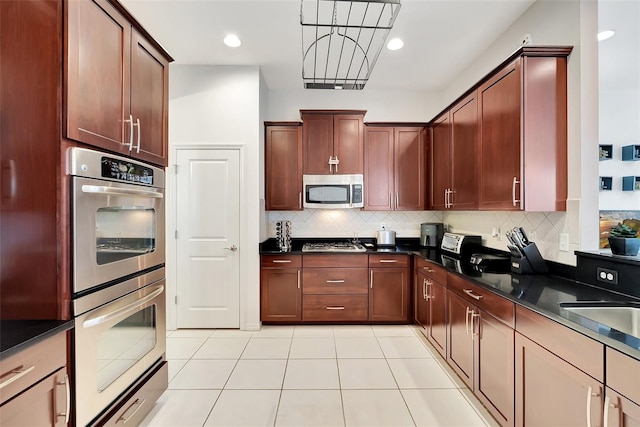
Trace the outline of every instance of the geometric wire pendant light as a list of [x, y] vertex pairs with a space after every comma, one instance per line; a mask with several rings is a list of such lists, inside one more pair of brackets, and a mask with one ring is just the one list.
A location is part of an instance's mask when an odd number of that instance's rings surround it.
[[302, 76], [305, 88], [314, 89], [363, 89], [371, 73], [401, 7], [400, 0], [301, 0], [300, 22], [302, 29]]

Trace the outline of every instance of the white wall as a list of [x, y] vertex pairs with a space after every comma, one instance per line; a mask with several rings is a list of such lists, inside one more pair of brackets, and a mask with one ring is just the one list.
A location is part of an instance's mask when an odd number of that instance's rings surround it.
[[[241, 147], [241, 226], [239, 247], [240, 265], [240, 329], [256, 329], [260, 328], [259, 315], [259, 252], [261, 215], [260, 202], [261, 198], [262, 150], [261, 112], [265, 110], [264, 90], [261, 91], [261, 78], [258, 66], [170, 65], [169, 120], [170, 165], [174, 161], [177, 147], [197, 147], [234, 146]], [[168, 327], [172, 330], [176, 325], [176, 308], [172, 302], [176, 293], [175, 252], [175, 240], [168, 238], [167, 251], [167, 273]], [[167, 211], [167, 236], [172, 236], [175, 228], [175, 209], [179, 208], [175, 202], [175, 181], [172, 174], [168, 174]]]
[[623, 145], [640, 144], [640, 1], [600, 1], [598, 8], [599, 29], [615, 29], [616, 33], [613, 38], [599, 42], [599, 69], [600, 73], [599, 86], [600, 104], [599, 115], [599, 143], [614, 145], [613, 160], [599, 162], [600, 176], [613, 176], [613, 187], [611, 191], [601, 191], [599, 197], [601, 210], [640, 210], [640, 192], [622, 192], [622, 176], [640, 176], [640, 163], [621, 160], [621, 152]]

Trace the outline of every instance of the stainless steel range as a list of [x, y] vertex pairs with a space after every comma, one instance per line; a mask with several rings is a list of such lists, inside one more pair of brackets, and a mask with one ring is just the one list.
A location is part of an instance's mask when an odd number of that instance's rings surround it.
[[358, 243], [344, 242], [328, 242], [324, 243], [307, 243], [303, 245], [302, 250], [304, 252], [366, 252], [366, 248], [362, 244]]

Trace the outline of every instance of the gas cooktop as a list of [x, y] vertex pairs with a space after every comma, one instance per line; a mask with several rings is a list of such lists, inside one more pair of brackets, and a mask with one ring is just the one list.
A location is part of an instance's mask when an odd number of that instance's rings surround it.
[[366, 248], [362, 244], [358, 243], [344, 242], [328, 242], [326, 243], [305, 243], [302, 248], [302, 252], [366, 252]]

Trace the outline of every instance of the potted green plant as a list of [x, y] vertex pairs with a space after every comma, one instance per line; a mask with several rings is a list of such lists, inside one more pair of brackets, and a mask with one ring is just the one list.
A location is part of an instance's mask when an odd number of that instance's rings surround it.
[[640, 250], [640, 237], [638, 237], [638, 232], [625, 224], [619, 223], [618, 225], [611, 229], [608, 239], [611, 250], [613, 255], [637, 256]]

